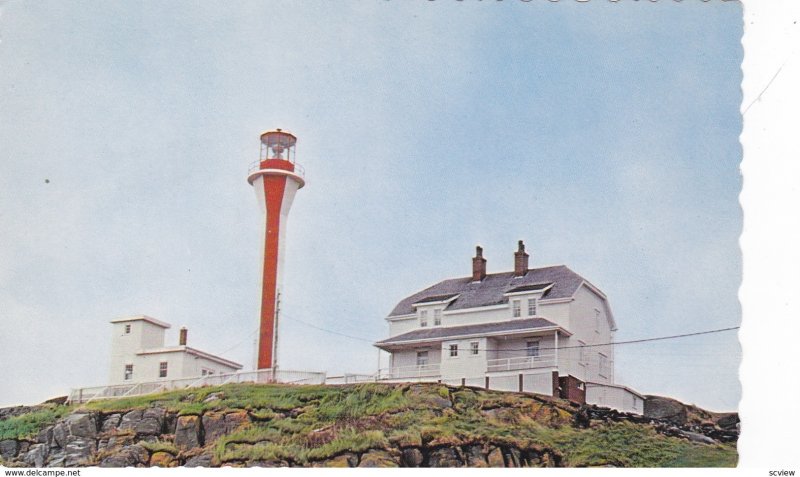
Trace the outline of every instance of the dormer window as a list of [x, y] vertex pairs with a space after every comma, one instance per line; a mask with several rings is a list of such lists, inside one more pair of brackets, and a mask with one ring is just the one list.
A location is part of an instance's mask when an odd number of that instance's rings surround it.
[[535, 298], [529, 298], [527, 302], [528, 308], [528, 316], [535, 316], [537, 312], [537, 299]]
[[512, 316], [515, 318], [521, 317], [521, 300], [517, 299], [512, 301]]
[[434, 326], [439, 326], [441, 325], [442, 311], [441, 309], [434, 309], [433, 313], [434, 319]]
[[419, 319], [420, 323], [420, 327], [427, 327], [428, 324], [428, 320], [427, 315], [428, 314], [427, 310], [421, 310], [420, 313], [420, 317]]

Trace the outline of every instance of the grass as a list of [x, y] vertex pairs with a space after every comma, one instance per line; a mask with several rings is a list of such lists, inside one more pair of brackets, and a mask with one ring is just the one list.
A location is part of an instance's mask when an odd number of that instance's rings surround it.
[[329, 439], [324, 439], [316, 443], [305, 434], [294, 432], [283, 432], [270, 423], [251, 427], [223, 437], [217, 441], [214, 450], [214, 459], [220, 463], [245, 460], [265, 460], [290, 461], [301, 464], [306, 464], [311, 461], [326, 459], [347, 452], [360, 452], [376, 448], [387, 448], [389, 443], [383, 432], [379, 430], [362, 431], [352, 428], [339, 429], [328, 435]]
[[178, 455], [180, 451], [172, 442], [160, 441], [141, 441], [139, 444], [144, 448], [148, 450], [151, 454], [157, 452], [165, 452], [169, 453], [173, 455]]
[[579, 467], [612, 465], [618, 467], [735, 467], [738, 457], [734, 445], [710, 445], [689, 442], [683, 439], [668, 437], [658, 434], [652, 427], [619, 422], [583, 430], [568, 428], [559, 430], [541, 429], [539, 433], [545, 443], [561, 450], [570, 466]]
[[9, 439], [21, 439], [32, 438], [42, 429], [53, 424], [60, 418], [68, 414], [73, 409], [68, 406], [49, 404], [42, 408], [32, 412], [0, 421], [0, 440]]

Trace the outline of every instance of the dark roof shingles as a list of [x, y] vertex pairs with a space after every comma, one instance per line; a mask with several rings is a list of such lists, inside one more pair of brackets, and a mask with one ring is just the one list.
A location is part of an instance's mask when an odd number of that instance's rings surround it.
[[439, 295], [427, 296], [424, 298], [414, 303], [421, 303], [432, 302], [445, 301], [457, 295], [458, 294], [450, 293], [452, 294]]
[[508, 298], [503, 295], [513, 289], [530, 285], [553, 283], [553, 287], [545, 294], [546, 298], [567, 298], [573, 295], [584, 279], [564, 265], [529, 270], [524, 277], [514, 277], [513, 272], [489, 274], [480, 282], [473, 282], [471, 277], [467, 277], [445, 280], [400, 301], [388, 316], [406, 315], [414, 313], [413, 304], [423, 302], [431, 297], [436, 296], [459, 294], [459, 297], [449, 304], [447, 310], [456, 310], [508, 303]]
[[439, 327], [419, 329], [399, 335], [378, 342], [375, 344], [390, 344], [412, 340], [419, 340], [440, 339], [457, 336], [498, 332], [518, 331], [532, 329], [554, 327], [557, 325], [543, 318], [530, 318], [526, 319], [518, 319], [500, 322], [496, 322], [480, 324], [449, 327]]

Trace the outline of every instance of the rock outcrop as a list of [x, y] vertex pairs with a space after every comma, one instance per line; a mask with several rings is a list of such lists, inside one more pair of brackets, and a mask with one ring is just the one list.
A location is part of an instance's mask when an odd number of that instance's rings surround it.
[[[422, 427], [419, 434], [399, 435], [389, 441], [369, 430], [415, 419], [414, 410], [403, 408], [369, 416], [349, 417], [347, 409], [329, 425], [312, 430], [303, 438], [308, 455], [301, 460], [276, 444], [274, 439], [300, 429], [305, 417], [319, 406], [319, 398], [312, 397], [291, 406], [284, 404], [250, 410], [213, 408], [182, 414], [153, 401], [146, 408], [105, 411], [80, 408], [40, 430], [35, 436], [0, 440], [0, 457], [4, 465], [34, 467], [143, 467], [288, 466], [345, 467], [552, 467], [565, 465], [565, 456], [558, 447], [529, 440], [470, 432], [467, 438], [438, 433], [436, 426]], [[582, 406], [551, 398], [487, 392], [478, 402], [469, 388], [448, 388], [436, 385], [403, 385], [401, 394], [444, 424], [468, 411], [485, 423], [503, 428], [534, 422], [555, 428], [591, 429], [616, 423], [645, 426], [664, 436], [681, 439], [696, 445], [716, 445], [733, 442], [738, 438], [738, 417], [735, 413], [703, 414], [669, 398], [654, 399], [643, 415], [629, 414], [595, 406]], [[354, 444], [322, 453], [313, 449], [328, 449], [341, 432], [351, 432]], [[273, 436], [245, 432], [251, 427], [277, 422]], [[23, 407], [0, 411], [5, 420], [25, 414]], [[205, 396], [204, 404], [224, 400], [222, 392]]]

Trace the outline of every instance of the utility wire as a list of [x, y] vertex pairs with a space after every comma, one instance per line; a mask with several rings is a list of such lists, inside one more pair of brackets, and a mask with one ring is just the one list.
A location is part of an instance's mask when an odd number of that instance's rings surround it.
[[[620, 345], [667, 340], [702, 335], [717, 333], [739, 329], [739, 326], [732, 327], [689, 333], [666, 336], [614, 342], [557, 347], [540, 347], [539, 350], [553, 350], [558, 349], [560, 350], [578, 348], [576, 349], [585, 348]], [[318, 326], [299, 319], [295, 317], [291, 317], [285, 314], [283, 315], [294, 321], [319, 330], [356, 340], [370, 343], [371, 344], [376, 341], [343, 333]], [[489, 350], [485, 349], [482, 351], [525, 351], [529, 348], [507, 349], [500, 350]]]
[[284, 312], [283, 316], [291, 320], [313, 328], [329, 333], [341, 336], [355, 340], [366, 342], [372, 344], [377, 340], [375, 340], [354, 336], [336, 331], [328, 329], [318, 326], [288, 315]]
[[657, 341], [681, 338], [729, 331], [739, 329], [739, 326], [689, 333], [668, 336], [640, 339], [606, 343], [600, 344], [591, 344], [572, 346], [567, 346], [555, 348], [539, 348], [542, 349], [559, 349], [584, 348], [605, 346], [614, 345], [634, 344], [637, 343]]
[[252, 336], [259, 331], [259, 328], [256, 328], [241, 341], [229, 348], [221, 352], [217, 353], [217, 355], [223, 355], [228, 352], [239, 347], [249, 340], [251, 336]]

